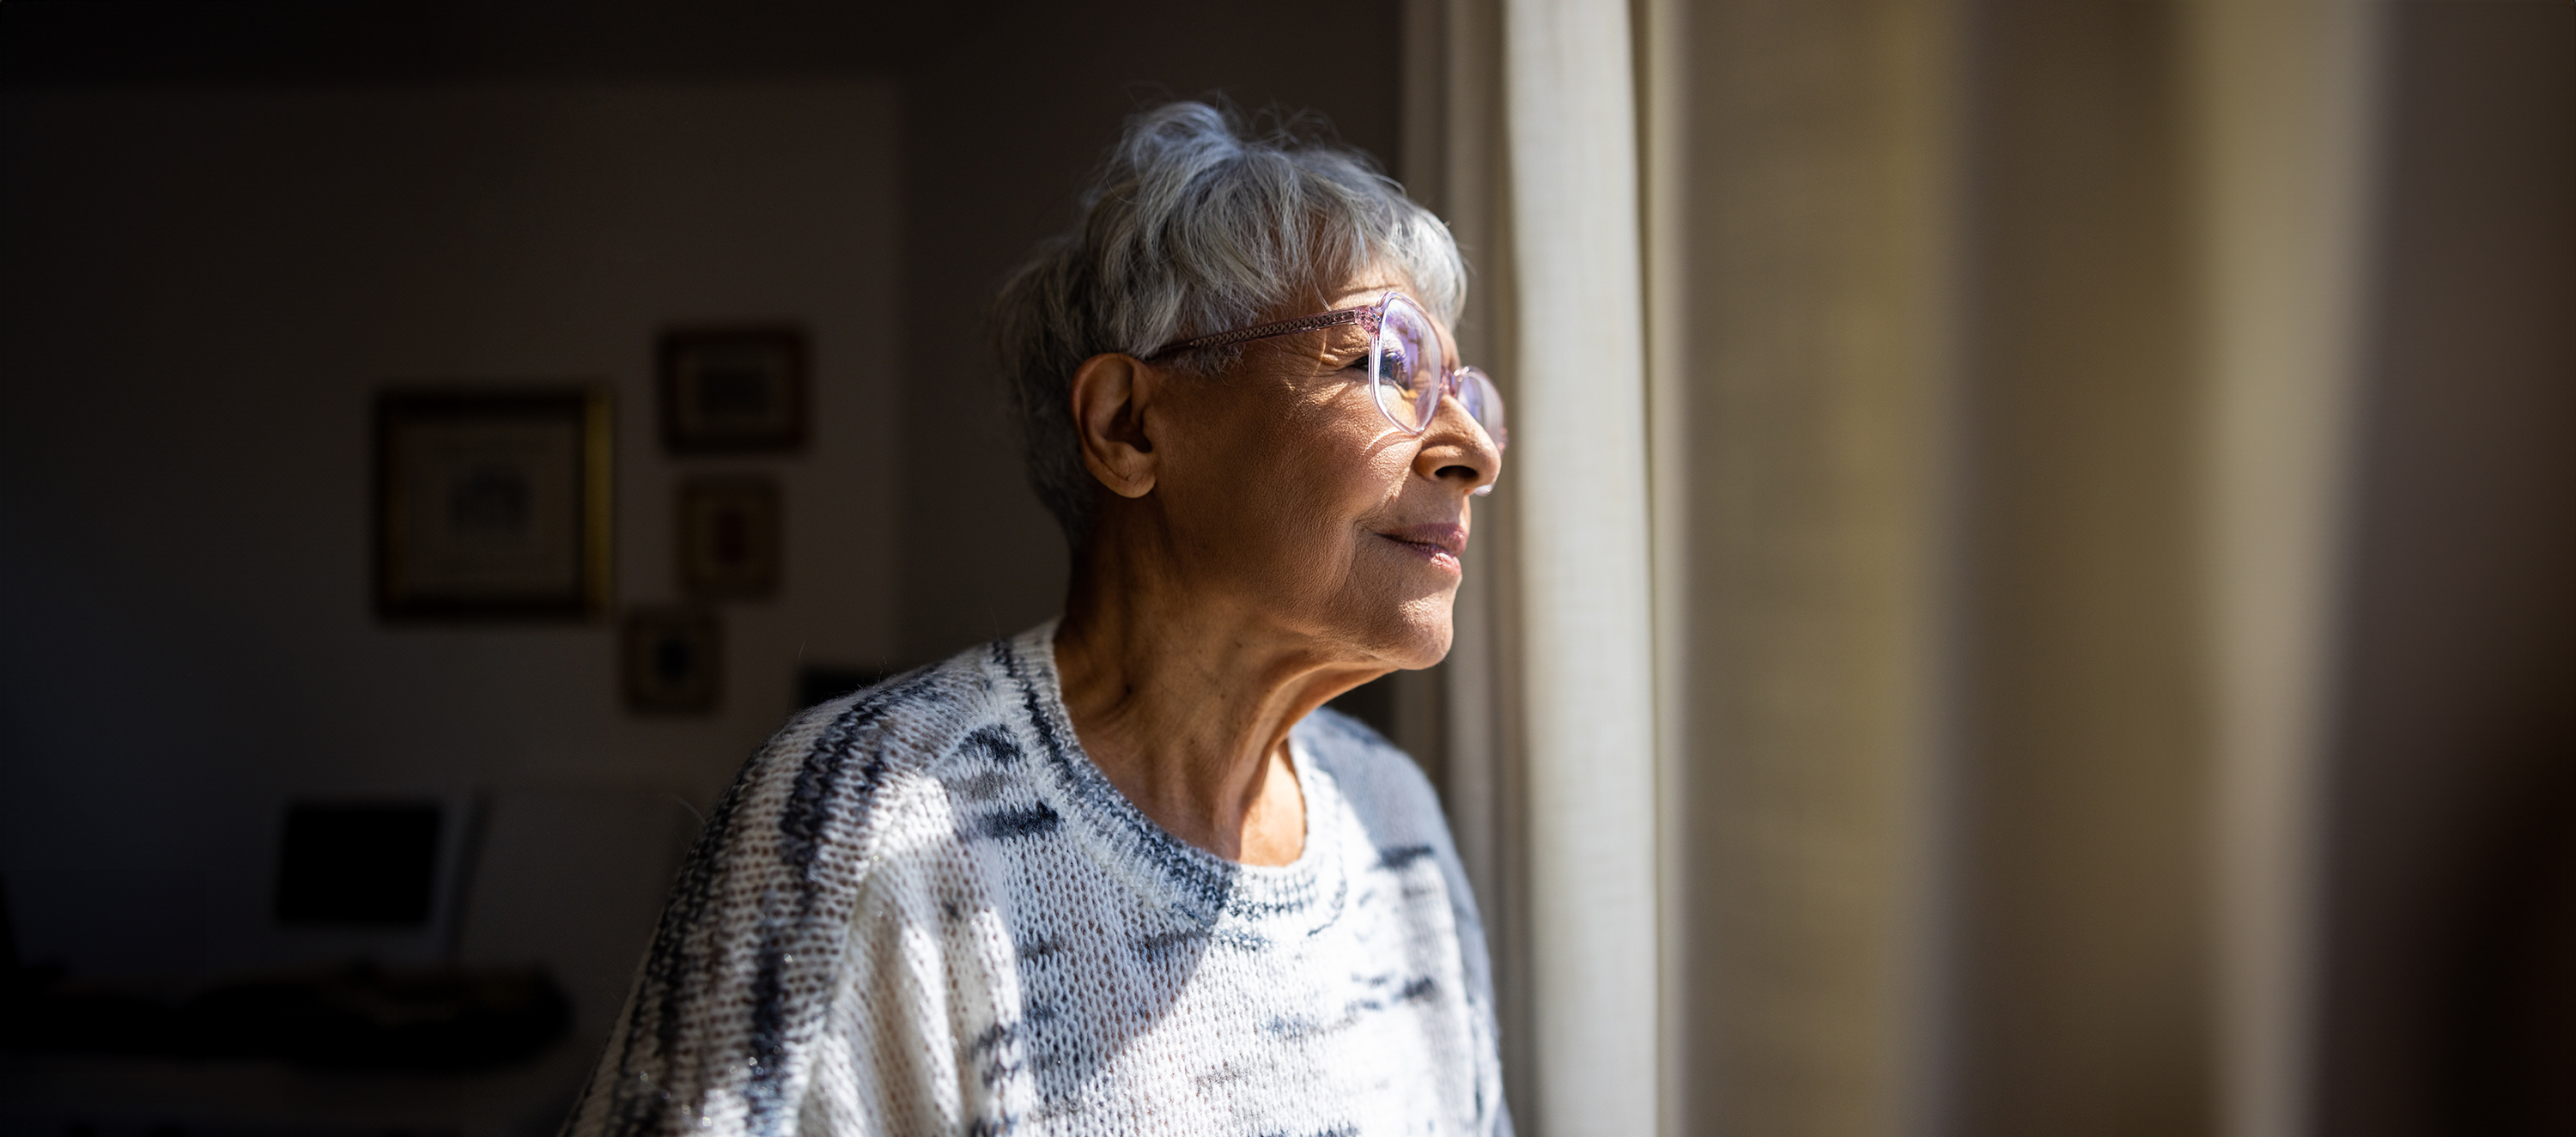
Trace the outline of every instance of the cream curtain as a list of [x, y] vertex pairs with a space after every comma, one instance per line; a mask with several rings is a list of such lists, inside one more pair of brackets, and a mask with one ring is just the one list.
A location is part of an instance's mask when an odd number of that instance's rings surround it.
[[2368, 4], [2309, 0], [2090, 5], [1989, 1], [1408, 0], [1407, 183], [1452, 222], [1478, 274], [1463, 345], [1500, 374], [1516, 413], [1504, 491], [1485, 502], [1453, 659], [1406, 689], [1408, 742], [1431, 752], [1496, 941], [1515, 1115], [1530, 1134], [2302, 1133], [2317, 737], [2361, 284], [2376, 15]]

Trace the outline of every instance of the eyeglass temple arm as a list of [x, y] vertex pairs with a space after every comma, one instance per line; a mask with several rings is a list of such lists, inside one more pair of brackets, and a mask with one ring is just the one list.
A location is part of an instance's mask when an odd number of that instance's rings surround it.
[[1170, 344], [1156, 350], [1146, 357], [1149, 361], [1184, 351], [1224, 346], [1265, 338], [1294, 334], [1355, 323], [1364, 324], [1373, 335], [1377, 306], [1333, 311], [1208, 335]]

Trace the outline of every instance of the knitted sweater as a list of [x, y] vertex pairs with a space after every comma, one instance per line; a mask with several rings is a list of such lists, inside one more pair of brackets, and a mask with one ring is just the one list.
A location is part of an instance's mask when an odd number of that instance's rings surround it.
[[1289, 739], [1308, 829], [1300, 858], [1279, 868], [1235, 864], [1175, 839], [1130, 804], [1079, 747], [1060, 697], [1049, 624], [801, 713], [756, 754], [718, 804], [682, 873], [607, 1051], [565, 1130], [571, 1136], [664, 1134], [1507, 1134], [1483, 930], [1431, 789], [1409, 760], [1366, 727], [1328, 710], [1309, 715]]

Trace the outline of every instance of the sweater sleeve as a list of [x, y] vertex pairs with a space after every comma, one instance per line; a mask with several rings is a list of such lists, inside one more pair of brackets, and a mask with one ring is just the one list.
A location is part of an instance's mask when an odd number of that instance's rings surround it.
[[563, 1129], [567, 1137], [627, 1137], [958, 1132], [975, 1119], [960, 1117], [959, 1059], [972, 1049], [974, 1013], [992, 1003], [997, 915], [955, 841], [936, 782], [906, 771], [922, 748], [917, 716], [899, 713], [938, 697], [927, 675], [817, 708], [788, 725], [755, 756], [713, 812], [683, 870], [597, 1070]]
[[951, 824], [944, 807], [907, 810], [891, 828], [887, 861], [872, 875], [851, 923], [844, 979], [835, 993], [827, 1020], [812, 1043], [799, 1131], [812, 1137], [866, 1134], [994, 1133], [1007, 1131], [1033, 1101], [1017, 1020], [1017, 975], [1005, 913], [975, 858], [957, 842], [942, 839]]

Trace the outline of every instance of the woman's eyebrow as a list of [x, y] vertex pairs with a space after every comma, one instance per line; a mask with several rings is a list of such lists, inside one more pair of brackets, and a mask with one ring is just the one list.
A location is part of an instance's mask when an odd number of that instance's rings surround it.
[[1364, 331], [1354, 327], [1328, 329], [1324, 345], [1328, 353], [1363, 353], [1368, 349], [1373, 338]]

